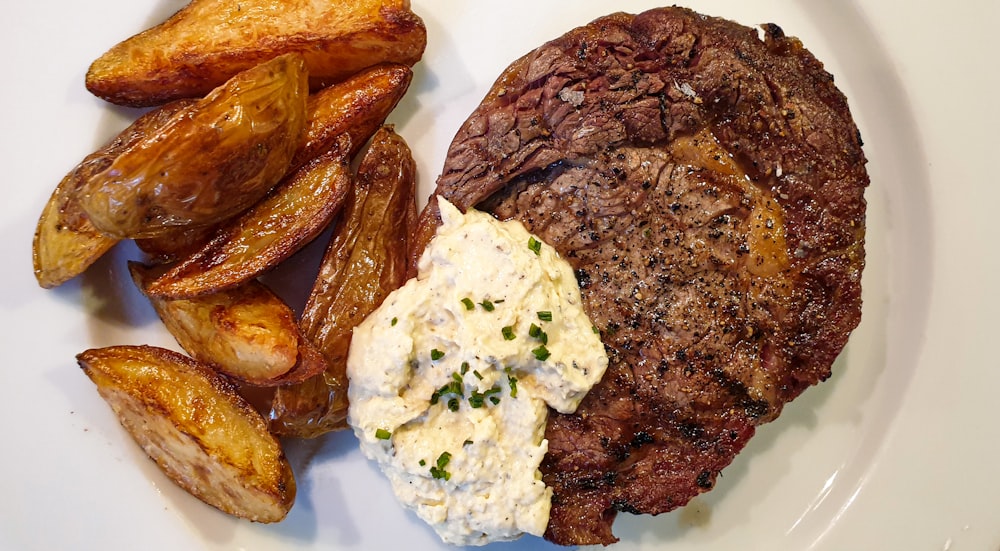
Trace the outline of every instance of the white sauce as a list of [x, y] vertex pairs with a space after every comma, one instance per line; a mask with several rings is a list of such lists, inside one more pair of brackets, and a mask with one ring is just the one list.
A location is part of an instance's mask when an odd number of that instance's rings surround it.
[[383, 305], [354, 330], [348, 363], [350, 409], [348, 419], [367, 457], [376, 461], [391, 483], [398, 500], [431, 525], [446, 543], [474, 545], [517, 538], [524, 533], [542, 535], [548, 521], [552, 491], [541, 481], [539, 466], [549, 444], [543, 437], [548, 405], [561, 412], [573, 412], [585, 394], [602, 376], [609, 362], [599, 337], [582, 309], [580, 293], [572, 269], [552, 248], [535, 240], [518, 221], [498, 222], [489, 215], [471, 210], [466, 214], [440, 199], [442, 225], [419, 261], [419, 275], [385, 299]]

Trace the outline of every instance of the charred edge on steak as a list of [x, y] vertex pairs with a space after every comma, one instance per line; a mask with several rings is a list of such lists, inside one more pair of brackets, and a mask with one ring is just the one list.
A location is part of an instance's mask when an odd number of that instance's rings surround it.
[[[845, 100], [820, 62], [776, 25], [765, 25], [763, 41], [752, 29], [678, 8], [663, 8], [636, 15], [617, 14], [599, 19], [531, 52], [509, 68], [455, 137], [436, 191], [463, 209], [474, 205], [501, 218], [516, 218], [554, 247], [573, 265], [590, 318], [601, 331], [611, 362], [606, 374], [573, 415], [551, 414], [546, 433], [550, 449], [542, 465], [544, 481], [555, 490], [547, 538], [562, 545], [616, 542], [610, 528], [617, 512], [661, 514], [708, 490], [759, 425], [776, 417], [785, 403], [830, 374], [830, 366], [860, 318], [860, 275], [863, 264], [865, 162], [858, 133]], [[424, 214], [424, 229], [433, 225], [433, 205]]]

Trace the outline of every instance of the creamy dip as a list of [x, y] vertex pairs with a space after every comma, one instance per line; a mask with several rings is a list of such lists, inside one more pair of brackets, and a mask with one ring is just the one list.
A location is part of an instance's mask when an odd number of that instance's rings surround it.
[[477, 545], [543, 533], [549, 518], [551, 491], [542, 483], [539, 465], [548, 448], [544, 433], [548, 405], [563, 413], [573, 412], [586, 393], [602, 376], [609, 362], [598, 334], [582, 308], [580, 292], [571, 267], [549, 246], [541, 242], [516, 221], [501, 222], [471, 208], [466, 214], [439, 198], [442, 224], [419, 261], [417, 276], [386, 298], [383, 305], [354, 330], [348, 361], [350, 422], [366, 456], [376, 461], [390, 481], [396, 497], [435, 529], [445, 542], [461, 545]]

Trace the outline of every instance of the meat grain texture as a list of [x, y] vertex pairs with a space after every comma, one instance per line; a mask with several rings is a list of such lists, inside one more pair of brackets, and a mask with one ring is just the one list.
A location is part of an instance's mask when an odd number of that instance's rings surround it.
[[[543, 479], [555, 490], [546, 538], [563, 545], [613, 543], [612, 523], [618, 512], [659, 514], [676, 508], [709, 489], [761, 424], [777, 418], [784, 404], [831, 375], [831, 366], [860, 320], [867, 176], [861, 140], [844, 97], [823, 65], [796, 40], [771, 23], [758, 30], [679, 8], [660, 8], [637, 15], [614, 14], [572, 31], [513, 62], [455, 136], [435, 192], [462, 209], [475, 206], [502, 219], [517, 218], [565, 257], [574, 268], [588, 313], [601, 334], [611, 361], [607, 373], [574, 414], [551, 414], [546, 433], [550, 449], [542, 465]], [[421, 216], [417, 250], [432, 234], [439, 219], [432, 199]]]

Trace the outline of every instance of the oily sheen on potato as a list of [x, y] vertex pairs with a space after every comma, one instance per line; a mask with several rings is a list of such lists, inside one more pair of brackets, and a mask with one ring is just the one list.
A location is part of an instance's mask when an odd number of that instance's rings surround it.
[[203, 501], [227, 513], [258, 522], [276, 522], [285, 518], [294, 501], [296, 490], [294, 475], [279, 442], [268, 432], [266, 422], [238, 393], [231, 383], [211, 368], [173, 351], [149, 346], [115, 346], [84, 351], [77, 358], [79, 364], [117, 415], [122, 425], [171, 480]]
[[245, 210], [265, 195], [284, 175], [299, 144], [305, 123], [308, 92], [305, 63], [298, 55], [284, 55], [238, 74], [203, 98], [179, 111], [168, 121], [116, 157], [106, 170], [86, 182], [80, 190], [80, 204], [98, 231], [117, 238], [153, 237], [179, 226], [209, 225], [226, 219]]

